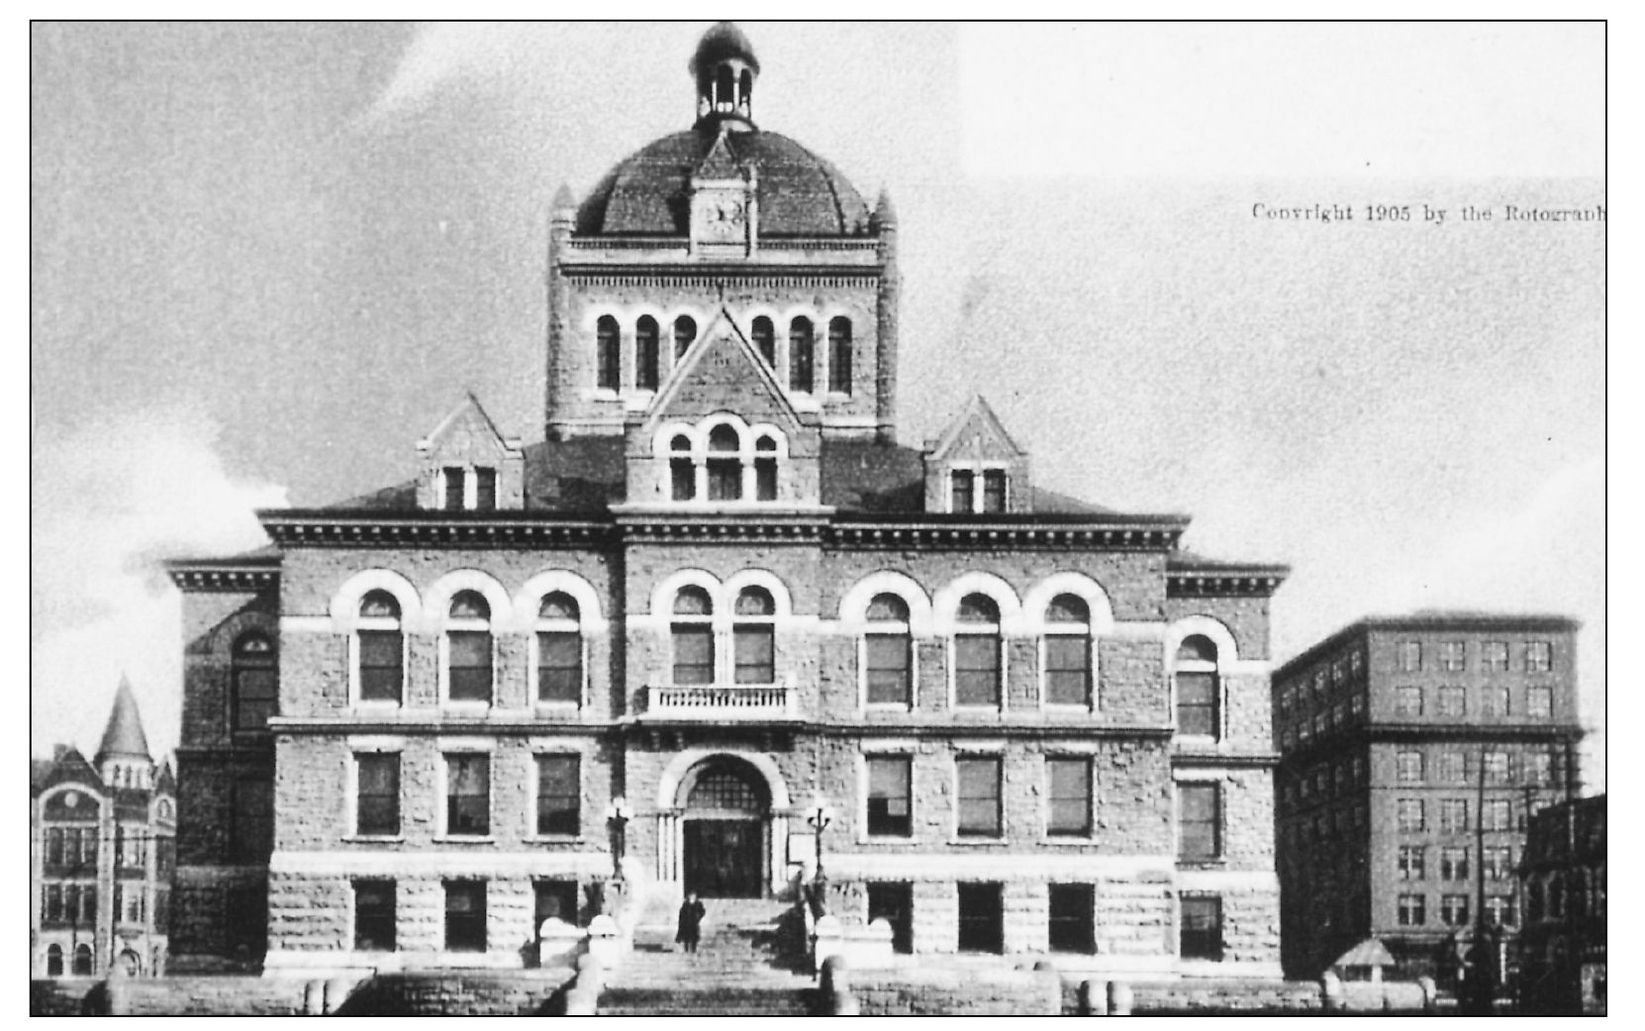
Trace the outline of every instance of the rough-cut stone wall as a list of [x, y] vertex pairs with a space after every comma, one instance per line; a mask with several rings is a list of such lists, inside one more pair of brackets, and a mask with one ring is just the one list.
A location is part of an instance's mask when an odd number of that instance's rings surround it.
[[953, 1016], [1053, 1016], [1062, 1013], [1062, 988], [1054, 973], [1044, 972], [928, 968], [916, 970], [849, 972], [850, 993], [856, 998], [860, 1016], [948, 1015]]

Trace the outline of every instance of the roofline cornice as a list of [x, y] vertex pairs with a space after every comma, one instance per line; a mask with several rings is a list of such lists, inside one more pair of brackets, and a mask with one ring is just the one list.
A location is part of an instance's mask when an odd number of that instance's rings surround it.
[[1366, 616], [1333, 632], [1288, 660], [1273, 671], [1277, 689], [1279, 677], [1291, 675], [1346, 645], [1368, 636], [1372, 631], [1407, 632], [1513, 633], [1525, 632], [1576, 633], [1582, 625], [1576, 618], [1550, 613], [1502, 614], [1436, 611], [1431, 613], [1390, 616]]
[[166, 561], [163, 565], [175, 586], [184, 591], [197, 592], [231, 592], [260, 591], [279, 585], [281, 557], [276, 555], [251, 559], [235, 559], [199, 560], [187, 559]]
[[1197, 597], [1271, 597], [1292, 571], [1288, 566], [1275, 565], [1219, 566], [1209, 567], [1167, 568], [1167, 598]]

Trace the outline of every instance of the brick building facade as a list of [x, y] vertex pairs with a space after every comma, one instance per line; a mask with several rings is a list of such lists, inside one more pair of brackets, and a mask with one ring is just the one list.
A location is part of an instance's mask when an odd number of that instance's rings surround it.
[[886, 196], [872, 208], [828, 162], [751, 120], [758, 61], [740, 31], [720, 25], [704, 37], [693, 60], [698, 122], [623, 160], [578, 206], [563, 189], [550, 216], [545, 440], [528, 446], [501, 434], [472, 397], [418, 445], [415, 480], [329, 508], [262, 512], [273, 548], [247, 557], [174, 563], [188, 614], [184, 745], [179, 750], [187, 941], [178, 951], [230, 955], [266, 925], [267, 970], [344, 965], [520, 965], [543, 916], [587, 917], [619, 854], [626, 886], [640, 898], [789, 896], [824, 864], [830, 909], [849, 924], [889, 919], [899, 948], [920, 952], [1071, 953], [1114, 971], [1277, 973], [1278, 887], [1274, 866], [1267, 604], [1285, 569], [1198, 559], [1177, 548], [1186, 516], [1114, 512], [1034, 487], [1029, 457], [978, 397], [924, 450], [896, 443], [898, 221]]
[[1519, 954], [1519, 994], [1522, 1012], [1604, 1014], [1607, 1008], [1608, 897], [1607, 802], [1605, 794], [1547, 806], [1532, 816], [1519, 869], [1523, 916]]
[[1273, 675], [1275, 741], [1283, 757], [1276, 779], [1286, 972], [1313, 977], [1349, 948], [1371, 935], [1383, 939], [1406, 975], [1433, 974], [1449, 981], [1477, 923], [1483, 898], [1485, 925], [1517, 930], [1522, 909], [1515, 882], [1529, 812], [1564, 797], [1576, 774], [1574, 757], [1581, 734], [1578, 718], [1574, 621], [1562, 617], [1433, 612], [1401, 617], [1367, 619], [1339, 631], [1285, 664]]
[[131, 684], [122, 680], [99, 749], [91, 763], [75, 748], [58, 745], [51, 760], [30, 760], [30, 957], [32, 977], [104, 977], [117, 965], [133, 976], [156, 976], [167, 969], [175, 843], [176, 798], [171, 767], [152, 761]]

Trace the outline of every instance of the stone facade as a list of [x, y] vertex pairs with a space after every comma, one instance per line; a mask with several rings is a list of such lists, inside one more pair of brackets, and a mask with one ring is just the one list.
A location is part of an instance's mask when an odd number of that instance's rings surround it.
[[[826, 883], [825, 903], [845, 924], [864, 923], [894, 902], [898, 944], [920, 953], [1060, 954], [1076, 969], [1272, 976], [1278, 959], [1266, 606], [1285, 569], [1212, 562], [1177, 550], [1185, 516], [1113, 513], [1036, 489], [1028, 456], [979, 397], [924, 451], [895, 444], [896, 220], [888, 199], [869, 209], [842, 176], [791, 141], [754, 129], [745, 97], [724, 113], [705, 95], [703, 122], [626, 162], [578, 208], [562, 193], [550, 229], [547, 439], [516, 448], [471, 400], [418, 447], [417, 480], [329, 508], [262, 513], [277, 555], [175, 564], [191, 620], [185, 752], [199, 777], [273, 760], [272, 853], [267, 862], [268, 970], [529, 964], [543, 900], [598, 897], [613, 880], [648, 902], [680, 894], [793, 897], [801, 884]], [[238, 640], [273, 627], [278, 633], [279, 705], [264, 727], [229, 733]], [[203, 826], [189, 830], [201, 876], [236, 869]], [[690, 193], [742, 182], [750, 211]], [[451, 490], [450, 469], [498, 490]]]

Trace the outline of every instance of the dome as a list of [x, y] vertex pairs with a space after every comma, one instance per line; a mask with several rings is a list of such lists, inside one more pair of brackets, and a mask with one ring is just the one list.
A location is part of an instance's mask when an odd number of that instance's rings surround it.
[[[764, 131], [727, 133], [726, 142], [739, 162], [757, 168], [758, 232], [759, 237], [812, 236], [856, 236], [868, 233], [869, 210], [860, 194], [837, 169], [796, 142], [780, 134]], [[617, 164], [596, 186], [578, 210], [575, 230], [580, 234], [685, 236], [688, 232], [690, 179], [714, 145], [717, 133], [691, 130], [660, 138]]]
[[732, 22], [720, 22], [709, 29], [701, 39], [689, 66], [692, 73], [696, 74], [720, 61], [730, 58], [740, 59], [757, 72], [761, 69], [747, 36]]

